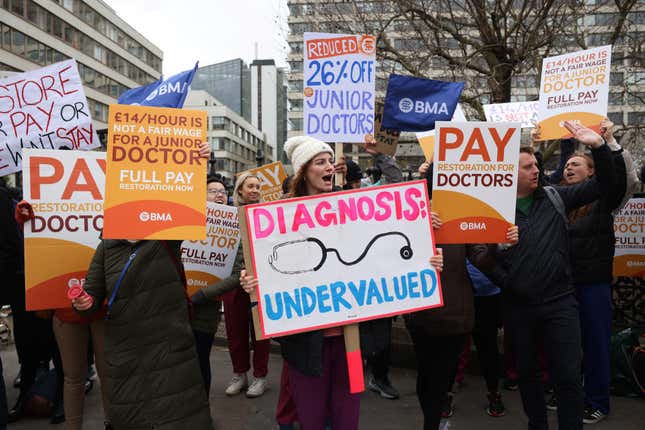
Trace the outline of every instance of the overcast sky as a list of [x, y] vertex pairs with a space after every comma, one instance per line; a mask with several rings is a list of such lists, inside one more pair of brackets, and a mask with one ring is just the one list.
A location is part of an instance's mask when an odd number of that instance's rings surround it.
[[192, 68], [196, 60], [203, 66], [236, 58], [243, 58], [247, 63], [255, 59], [255, 45], [257, 41], [259, 58], [275, 59], [279, 66], [286, 66], [286, 26], [288, 10], [284, 0], [104, 0], [124, 20], [163, 51], [163, 74], [167, 76]]

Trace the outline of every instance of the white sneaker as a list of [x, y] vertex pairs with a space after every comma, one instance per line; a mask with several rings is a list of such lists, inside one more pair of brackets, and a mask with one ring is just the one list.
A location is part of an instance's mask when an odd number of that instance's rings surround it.
[[266, 389], [267, 381], [266, 383], [266, 378], [262, 377], [258, 377], [260, 378], [255, 378], [253, 382], [250, 386], [246, 392], [246, 396], [250, 398], [254, 398], [259, 397], [263, 395]]
[[225, 394], [229, 396], [233, 396], [238, 394], [244, 389], [248, 386], [248, 381], [247, 377], [245, 373], [241, 374], [235, 374], [230, 381], [228, 386], [225, 391]]

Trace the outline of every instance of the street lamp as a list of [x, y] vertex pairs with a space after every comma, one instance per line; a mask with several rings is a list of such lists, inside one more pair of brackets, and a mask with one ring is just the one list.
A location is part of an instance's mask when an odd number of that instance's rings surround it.
[[210, 157], [208, 161], [209, 167], [209, 175], [214, 175], [215, 171], [215, 167], [216, 159], [212, 150], [210, 153]]

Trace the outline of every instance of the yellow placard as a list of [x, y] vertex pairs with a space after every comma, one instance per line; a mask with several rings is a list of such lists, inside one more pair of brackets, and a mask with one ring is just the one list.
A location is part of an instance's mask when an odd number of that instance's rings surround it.
[[281, 162], [275, 162], [242, 172], [237, 174], [239, 177], [242, 173], [249, 172], [255, 174], [260, 178], [262, 199], [265, 202], [274, 201], [280, 199], [282, 196], [282, 183], [287, 177], [286, 172]]
[[204, 111], [122, 105], [111, 105], [109, 115], [107, 168], [106, 181], [104, 238], [123, 239], [174, 239], [197, 240], [206, 238], [206, 160], [199, 156], [199, 147], [206, 138], [206, 115]]

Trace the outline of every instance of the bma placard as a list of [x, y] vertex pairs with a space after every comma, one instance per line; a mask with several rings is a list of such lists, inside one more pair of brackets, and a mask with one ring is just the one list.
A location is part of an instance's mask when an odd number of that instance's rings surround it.
[[462, 123], [450, 122], [436, 122], [437, 145], [434, 155], [433, 184], [433, 211], [437, 212], [444, 224], [436, 233], [437, 243], [506, 243], [506, 231], [514, 224], [521, 128], [519, 123], [501, 123], [473, 122]]
[[645, 197], [636, 197], [629, 200], [614, 218], [615, 244], [615, 252], [613, 266], [613, 270], [614, 276], [621, 276], [640, 277], [645, 276]]
[[35, 217], [24, 224], [25, 248], [25, 272], [26, 310], [65, 308], [71, 306], [66, 294], [68, 287], [83, 285], [90, 262], [99, 243], [103, 222], [103, 196], [105, 184], [106, 154], [102, 152], [24, 149], [23, 154], [23, 192], [25, 200], [31, 203]]

